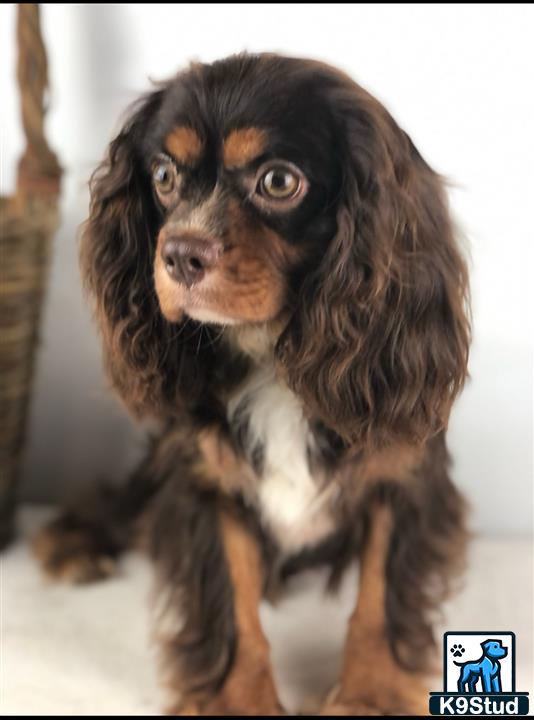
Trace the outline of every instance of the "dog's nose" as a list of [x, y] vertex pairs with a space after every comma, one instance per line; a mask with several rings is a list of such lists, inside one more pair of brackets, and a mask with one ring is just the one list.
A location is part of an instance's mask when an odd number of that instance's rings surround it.
[[178, 282], [182, 282], [188, 287], [200, 281], [205, 275], [210, 270], [216, 265], [222, 252], [222, 243], [208, 240], [191, 234], [171, 237], [164, 241], [161, 250], [161, 256], [169, 276]]

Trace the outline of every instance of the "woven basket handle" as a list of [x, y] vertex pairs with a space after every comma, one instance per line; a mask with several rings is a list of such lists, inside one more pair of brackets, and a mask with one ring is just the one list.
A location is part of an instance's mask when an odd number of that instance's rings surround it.
[[58, 195], [60, 187], [61, 168], [55, 155], [50, 148], [44, 135], [45, 93], [48, 88], [48, 70], [46, 53], [40, 27], [39, 4], [18, 4], [17, 27], [18, 57], [17, 76], [20, 92], [22, 122], [26, 138], [26, 148], [19, 161], [18, 172], [17, 194], [24, 199], [32, 197]]

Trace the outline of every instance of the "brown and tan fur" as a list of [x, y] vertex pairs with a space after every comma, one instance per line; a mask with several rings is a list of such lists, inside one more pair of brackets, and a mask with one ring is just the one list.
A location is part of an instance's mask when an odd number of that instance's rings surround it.
[[181, 164], [195, 166], [201, 158], [204, 144], [202, 140], [193, 129], [185, 126], [178, 126], [168, 135], [165, 141], [165, 147], [172, 156]]
[[[36, 552], [45, 569], [58, 578], [88, 581], [108, 574], [122, 550], [141, 541], [155, 565], [157, 615], [155, 625], [172, 712], [184, 714], [281, 714], [267, 648], [257, 605], [301, 569], [323, 564], [330, 566], [329, 588], [335, 589], [348, 565], [360, 561], [360, 588], [348, 629], [341, 676], [323, 708], [323, 714], [418, 714], [424, 712], [424, 685], [420, 675], [434, 649], [433, 617], [461, 566], [465, 539], [463, 501], [449, 478], [445, 434], [451, 407], [466, 378], [469, 338], [467, 273], [447, 206], [444, 185], [381, 104], [345, 75], [320, 63], [268, 55], [242, 55], [211, 65], [196, 64], [141, 100], [93, 177], [90, 215], [82, 237], [82, 272], [95, 306], [111, 382], [135, 416], [155, 418], [161, 425], [144, 462], [122, 488], [102, 491], [91, 506], [65, 513], [36, 540]], [[299, 490], [289, 496], [304, 530], [288, 548], [266, 518], [290, 510], [273, 490], [285, 479]], [[317, 516], [327, 529], [313, 541], [306, 540], [306, 522], [314, 523], [305, 493], [317, 500]], [[295, 190], [282, 199], [265, 188], [274, 167], [278, 173], [276, 193], [287, 181]], [[289, 459], [283, 423], [296, 446]], [[152, 175], [154, 166], [162, 168], [164, 182]]]
[[260, 128], [244, 128], [237, 130], [233, 130], [226, 138], [223, 145], [223, 161], [226, 167], [230, 169], [246, 165], [260, 156], [267, 146], [267, 136], [264, 130]]

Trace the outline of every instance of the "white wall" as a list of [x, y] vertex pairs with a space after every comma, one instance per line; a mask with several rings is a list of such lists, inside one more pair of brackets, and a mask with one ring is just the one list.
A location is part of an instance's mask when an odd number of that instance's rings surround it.
[[[269, 50], [320, 58], [345, 69], [384, 102], [429, 162], [456, 183], [451, 195], [453, 208], [467, 235], [471, 250], [475, 337], [470, 366], [472, 379], [455, 409], [451, 423], [450, 444], [456, 460], [455, 477], [472, 502], [474, 527], [491, 533], [524, 534], [532, 528], [532, 227], [534, 135], [534, 11], [530, 6], [213, 5], [43, 5], [43, 21], [50, 62], [52, 90], [48, 134], [67, 171], [63, 205], [63, 222], [56, 241], [32, 419], [25, 489], [28, 496], [48, 499], [97, 474], [114, 475], [129, 467], [140, 451], [140, 432], [134, 433], [119, 406], [105, 394], [99, 363], [99, 349], [81, 293], [77, 267], [75, 231], [87, 211], [86, 179], [116, 129], [126, 104], [149, 86], [148, 80], [167, 77], [191, 59], [211, 60], [240, 50]], [[0, 6], [0, 79], [2, 90], [2, 193], [13, 185], [13, 162], [21, 148], [14, 81], [14, 6]]]

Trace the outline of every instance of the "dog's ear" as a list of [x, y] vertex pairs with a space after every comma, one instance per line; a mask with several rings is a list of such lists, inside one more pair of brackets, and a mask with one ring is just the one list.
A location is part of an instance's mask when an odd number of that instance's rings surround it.
[[446, 426], [451, 405], [466, 378], [469, 338], [467, 270], [457, 244], [442, 180], [430, 169], [411, 142], [377, 101], [356, 85], [348, 82], [332, 96], [332, 105], [340, 124], [340, 162], [345, 169], [336, 232], [315, 272], [310, 273], [301, 291], [297, 309], [278, 345], [279, 356], [286, 369], [290, 385], [304, 400], [308, 409], [351, 444], [382, 445], [394, 440], [420, 442]]
[[191, 333], [180, 333], [180, 328], [169, 323], [160, 312], [153, 281], [153, 262], [159, 221], [159, 213], [154, 201], [146, 159], [143, 155], [143, 140], [165, 93], [164, 87], [140, 100], [123, 128], [109, 146], [107, 156], [94, 173], [90, 184], [91, 200], [89, 217], [83, 229], [81, 241], [81, 267], [86, 286], [94, 299], [97, 319], [103, 339], [105, 362], [113, 384], [131, 411], [138, 416], [146, 414], [167, 414], [169, 409], [176, 410], [179, 399], [192, 396], [198, 383], [202, 383], [202, 354], [195, 358], [198, 347], [197, 337], [192, 348]]

